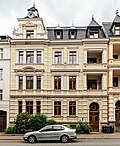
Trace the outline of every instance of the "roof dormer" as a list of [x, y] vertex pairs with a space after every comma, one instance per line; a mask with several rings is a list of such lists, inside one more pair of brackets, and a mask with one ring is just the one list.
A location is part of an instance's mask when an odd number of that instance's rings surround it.
[[95, 21], [93, 16], [92, 15], [92, 19], [89, 25], [88, 27], [87, 25], [86, 38], [99, 38], [100, 36], [100, 32], [101, 26]]
[[113, 21], [111, 26], [110, 31], [112, 31], [112, 32], [115, 36], [120, 35], [120, 16], [118, 14], [118, 10], [116, 10], [116, 15]]

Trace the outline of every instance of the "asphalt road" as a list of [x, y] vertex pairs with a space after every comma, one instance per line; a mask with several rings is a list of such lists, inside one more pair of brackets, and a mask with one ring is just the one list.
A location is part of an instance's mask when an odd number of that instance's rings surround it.
[[25, 141], [15, 140], [15, 141], [13, 140], [9, 141], [11, 140], [7, 141], [9, 140], [0, 140], [0, 146], [32, 146], [30, 145], [34, 146], [32, 145], [37, 146], [120, 146], [120, 140], [118, 139], [78, 139], [80, 140], [76, 140], [72, 141], [69, 143], [64, 144], [59, 142], [39, 142], [32, 144], [24, 142]]

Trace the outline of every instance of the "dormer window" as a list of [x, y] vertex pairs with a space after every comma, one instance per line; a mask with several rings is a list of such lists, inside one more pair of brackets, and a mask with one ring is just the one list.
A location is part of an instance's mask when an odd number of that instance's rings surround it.
[[120, 25], [116, 26], [115, 27], [115, 35], [120, 35]]
[[26, 33], [26, 37], [27, 39], [31, 39], [34, 38], [34, 30], [27, 30]]
[[75, 30], [70, 30], [69, 33], [69, 38], [72, 39], [76, 39], [76, 34], [77, 34]]
[[90, 32], [90, 36], [89, 34], [90, 38], [98, 38], [99, 37], [99, 33], [98, 29], [91, 29]]
[[62, 39], [62, 30], [59, 30], [55, 31], [55, 38], [58, 39]]

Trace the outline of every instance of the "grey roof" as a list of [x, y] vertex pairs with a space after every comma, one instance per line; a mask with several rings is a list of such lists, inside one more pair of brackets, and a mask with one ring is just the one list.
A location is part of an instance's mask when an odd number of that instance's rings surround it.
[[120, 24], [120, 16], [118, 14], [118, 9], [116, 12], [116, 15], [111, 25], [110, 29], [112, 30], [113, 26], [116, 24]]
[[[54, 27], [47, 27], [48, 35], [48, 39], [51, 40], [56, 40], [55, 36], [55, 32], [58, 28], [58, 30], [62, 30], [63, 34], [63, 36], [62, 40], [69, 40], [70, 39], [69, 36], [69, 31], [72, 30], [76, 30], [77, 34], [76, 36], [76, 40], [79, 40], [87, 38], [86, 37], [86, 35], [87, 27], [75, 27], [74, 25], [74, 29], [70, 29], [73, 27], [58, 27], [60, 28]], [[102, 28], [100, 31], [100, 38], [105, 38], [105, 35]]]
[[95, 21], [93, 16], [92, 15], [92, 19], [88, 27], [100, 27], [100, 25]]
[[110, 29], [112, 24], [112, 22], [104, 22], [102, 23], [104, 32], [107, 38], [112, 35], [113, 35], [113, 33]]

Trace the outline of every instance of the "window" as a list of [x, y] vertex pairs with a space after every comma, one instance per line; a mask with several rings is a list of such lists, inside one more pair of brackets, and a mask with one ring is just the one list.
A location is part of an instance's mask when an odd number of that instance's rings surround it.
[[0, 80], [3, 80], [3, 69], [0, 69]]
[[65, 128], [61, 126], [53, 126], [53, 131], [55, 131], [64, 130]]
[[37, 51], [37, 63], [40, 64], [41, 64], [41, 51]]
[[72, 115], [76, 115], [76, 101], [70, 101], [69, 104], [69, 115], [71, 116]]
[[75, 90], [76, 88], [76, 77], [74, 76], [70, 76], [69, 79], [69, 89], [71, 89]]
[[26, 112], [28, 112], [28, 114], [33, 114], [33, 101], [26, 101]]
[[22, 113], [22, 101], [18, 101], [18, 109], [19, 107], [18, 112], [19, 114]]
[[98, 29], [91, 29], [90, 32], [90, 38], [98, 38], [99, 37], [99, 33]]
[[69, 33], [69, 38], [72, 39], [76, 39], [76, 34], [77, 34], [76, 30], [70, 30]]
[[70, 51], [69, 54], [69, 64], [76, 64], [77, 57], [76, 52], [77, 51]]
[[25, 61], [29, 64], [30, 63], [34, 63], [34, 51], [27, 51], [26, 54], [27, 52], [26, 57], [27, 60]]
[[0, 48], [0, 59], [3, 59], [3, 48]]
[[87, 89], [97, 89], [97, 80], [88, 80], [87, 83]]
[[118, 87], [118, 77], [113, 77], [113, 87]]
[[4, 90], [0, 89], [0, 100], [4, 99], [3, 98], [3, 91]]
[[59, 76], [55, 76], [54, 79], [54, 89], [61, 89], [61, 77]]
[[31, 39], [34, 38], [34, 30], [27, 30], [26, 33], [26, 37], [27, 39]]
[[55, 101], [54, 104], [54, 115], [57, 116], [57, 115], [60, 116], [61, 114], [61, 101]]
[[33, 89], [33, 76], [26, 76], [26, 89]]
[[55, 61], [54, 63], [57, 64], [61, 64], [62, 62], [62, 52], [55, 52], [54, 62]]
[[37, 89], [41, 89], [41, 76], [37, 76]]
[[41, 109], [41, 102], [40, 101], [36, 101], [36, 113], [40, 113]]
[[19, 76], [19, 89], [22, 90], [23, 88], [23, 76]]
[[87, 62], [91, 64], [93, 63], [97, 63], [97, 58], [87, 58]]
[[113, 59], [118, 59], [118, 55], [113, 55]]
[[42, 132], [46, 131], [45, 132], [49, 131], [53, 131], [52, 128], [52, 126], [48, 125], [50, 126], [47, 126], [41, 129]]
[[120, 35], [120, 26], [115, 26], [115, 35]]
[[55, 33], [55, 38], [58, 39], [62, 39], [63, 36], [61, 35], [63, 35], [62, 30], [56, 30]]
[[23, 63], [23, 51], [19, 51], [19, 63]]

